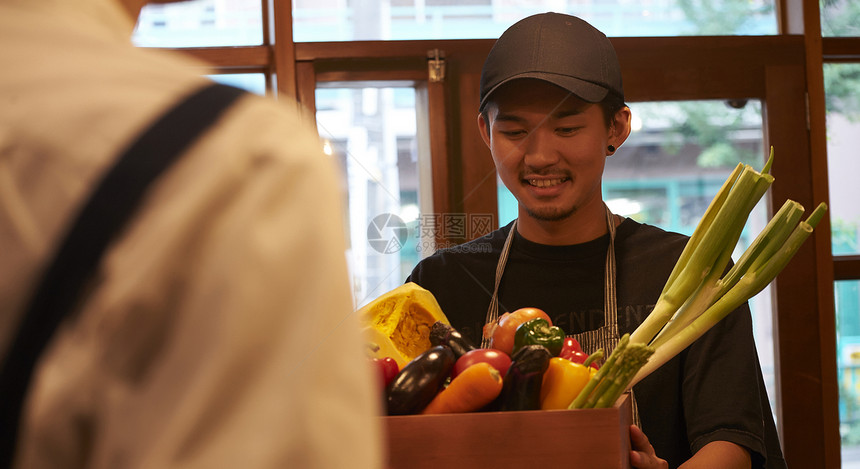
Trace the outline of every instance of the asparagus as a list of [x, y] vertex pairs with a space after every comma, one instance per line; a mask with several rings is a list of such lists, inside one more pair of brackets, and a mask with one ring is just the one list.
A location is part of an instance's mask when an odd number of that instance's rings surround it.
[[640, 369], [648, 360], [655, 350], [654, 348], [644, 344], [636, 344], [634, 343], [627, 346], [622, 354], [616, 362], [611, 373], [604, 379], [611, 383], [602, 394], [596, 397], [595, 408], [605, 408], [612, 407], [617, 400], [627, 388], [630, 382]]

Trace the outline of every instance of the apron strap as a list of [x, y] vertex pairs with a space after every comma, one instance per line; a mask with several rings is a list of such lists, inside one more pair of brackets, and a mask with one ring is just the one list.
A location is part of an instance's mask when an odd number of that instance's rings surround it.
[[[497, 266], [495, 274], [494, 289], [485, 319], [485, 324], [492, 324], [496, 322], [498, 318], [498, 297], [499, 287], [508, 258], [517, 225], [516, 218], [512, 224], [511, 229], [505, 241]], [[481, 348], [488, 348], [490, 339], [487, 334], [482, 334]]]
[[605, 265], [604, 288], [605, 297], [604, 299], [605, 325], [617, 325], [617, 302], [616, 279], [616, 267], [615, 246], [616, 228], [614, 220], [614, 216], [608, 206], [606, 206], [606, 219], [609, 235], [609, 245], [607, 252]]

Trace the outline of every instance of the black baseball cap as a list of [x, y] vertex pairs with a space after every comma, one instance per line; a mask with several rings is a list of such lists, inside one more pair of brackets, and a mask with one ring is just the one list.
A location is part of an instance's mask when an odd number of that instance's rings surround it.
[[600, 102], [611, 92], [624, 100], [620, 68], [616, 53], [609, 39], [601, 32], [582, 19], [570, 15], [555, 13], [542, 13], [520, 20], [505, 31], [493, 46], [483, 66], [480, 83], [480, 111], [484, 109], [490, 95], [501, 86], [511, 81], [523, 78], [539, 79], [560, 86], [586, 102]]

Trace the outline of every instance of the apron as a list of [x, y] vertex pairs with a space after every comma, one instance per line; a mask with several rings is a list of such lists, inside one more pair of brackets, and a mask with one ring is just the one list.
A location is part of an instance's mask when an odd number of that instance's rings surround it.
[[[609, 245], [607, 251], [605, 266], [604, 291], [604, 325], [595, 330], [569, 335], [577, 340], [585, 353], [590, 354], [602, 347], [606, 358], [613, 351], [620, 339], [617, 322], [616, 268], [615, 249], [614, 243], [616, 231], [613, 215], [609, 208], [605, 205], [606, 220], [609, 236]], [[500, 283], [506, 266], [517, 225], [517, 220], [514, 221], [504, 244], [496, 267], [494, 289], [487, 312], [485, 324], [491, 324], [498, 320], [498, 295]], [[633, 423], [641, 427], [638, 416], [638, 411], [635, 398], [631, 389], [631, 403]], [[482, 348], [489, 348], [489, 338], [484, 335], [481, 344]]]

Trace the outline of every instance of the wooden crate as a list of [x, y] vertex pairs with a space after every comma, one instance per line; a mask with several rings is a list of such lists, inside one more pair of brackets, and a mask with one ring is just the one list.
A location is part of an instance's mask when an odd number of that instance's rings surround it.
[[552, 467], [629, 468], [629, 426], [631, 422], [631, 406], [629, 396], [625, 393], [613, 408], [603, 409], [499, 412], [435, 415], [384, 416], [388, 446], [388, 465], [389, 469], [450, 468], [527, 468]]

